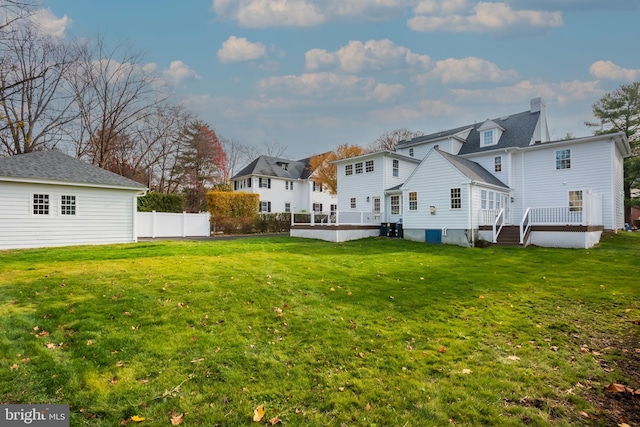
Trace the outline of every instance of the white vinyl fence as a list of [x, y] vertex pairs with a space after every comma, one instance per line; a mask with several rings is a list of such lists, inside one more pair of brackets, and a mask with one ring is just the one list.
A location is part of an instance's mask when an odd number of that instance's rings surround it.
[[148, 237], [152, 238], [161, 237], [205, 237], [210, 236], [210, 221], [208, 212], [202, 213], [165, 213], [152, 211], [154, 212], [137, 212], [137, 233], [137, 237]]

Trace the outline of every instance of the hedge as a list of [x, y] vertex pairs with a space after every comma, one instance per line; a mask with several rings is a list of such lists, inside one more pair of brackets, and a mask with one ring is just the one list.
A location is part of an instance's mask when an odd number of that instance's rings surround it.
[[140, 212], [153, 212], [151, 211], [162, 212], [179, 213], [183, 212], [183, 200], [181, 196], [176, 194], [167, 194], [151, 192], [143, 196], [137, 198], [137, 210]]

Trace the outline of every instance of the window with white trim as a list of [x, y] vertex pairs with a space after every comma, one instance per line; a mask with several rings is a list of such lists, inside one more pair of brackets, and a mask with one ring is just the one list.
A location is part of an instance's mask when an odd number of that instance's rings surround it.
[[286, 213], [292, 212], [291, 211], [291, 203], [289, 202], [285, 202], [285, 208], [284, 208]]
[[583, 195], [582, 190], [578, 190], [574, 191], [569, 191], [568, 196], [569, 194], [569, 212], [581, 212], [583, 209]]
[[460, 209], [462, 208], [461, 197], [461, 188], [454, 188], [450, 189], [450, 205], [451, 209]]
[[481, 209], [487, 209], [487, 190], [481, 190]]
[[261, 201], [260, 204], [260, 212], [262, 213], [266, 213], [271, 212], [271, 202], [267, 201]]
[[399, 215], [400, 213], [400, 196], [398, 195], [392, 195], [390, 199], [391, 213], [393, 215]]
[[363, 163], [361, 162], [357, 162], [359, 163], [355, 163], [355, 173], [358, 174], [362, 174], [363, 172]]
[[356, 199], [357, 198], [353, 197], [351, 198], [350, 199], [350, 205], [351, 209], [356, 209], [357, 205], [356, 203]]
[[393, 159], [392, 166], [393, 164], [393, 177], [398, 177], [399, 175], [399, 160], [397, 159]]
[[502, 158], [501, 156], [498, 156], [494, 157], [494, 171], [497, 172], [501, 172], [502, 170]]
[[365, 172], [374, 172], [374, 161], [372, 160], [370, 160], [365, 162]]
[[76, 196], [72, 195], [61, 195], [60, 210], [61, 215], [76, 215]]
[[316, 212], [322, 212], [322, 207], [323, 207], [322, 203], [313, 203], [313, 211]]
[[262, 188], [271, 188], [271, 179], [269, 178], [259, 178], [259, 187]]
[[293, 190], [293, 186], [294, 182], [292, 181], [285, 181], [285, 189], [288, 190]]
[[323, 192], [323, 185], [314, 181], [313, 184], [313, 191], [316, 192]]
[[409, 192], [408, 199], [409, 197], [409, 210], [413, 211], [417, 211], [418, 209], [418, 199], [417, 192]]
[[487, 130], [482, 132], [482, 146], [487, 146], [494, 145], [494, 131], [492, 130]]
[[413, 148], [409, 148], [409, 155], [410, 157], [414, 157], [414, 150]]
[[571, 149], [563, 149], [561, 150], [557, 150], [555, 160], [556, 158], [556, 170], [567, 169], [571, 168]]
[[494, 209], [494, 200], [495, 194], [493, 191], [489, 191], [488, 194], [488, 207], [490, 210]]
[[49, 194], [34, 194], [33, 197], [33, 211], [32, 211], [34, 215], [49, 215]]
[[349, 176], [352, 175], [353, 175], [353, 165], [351, 164], [345, 166], [345, 175]]
[[501, 208], [502, 194], [500, 193], [495, 193], [495, 207], [498, 212]]

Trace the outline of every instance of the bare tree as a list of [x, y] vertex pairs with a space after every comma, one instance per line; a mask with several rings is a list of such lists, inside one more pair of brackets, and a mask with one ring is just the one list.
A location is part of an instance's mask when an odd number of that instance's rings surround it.
[[0, 140], [4, 153], [11, 155], [31, 152], [41, 149], [54, 147], [60, 139], [63, 127], [75, 118], [72, 109], [73, 98], [65, 85], [68, 76], [77, 60], [77, 50], [60, 40], [43, 36], [35, 26], [25, 25], [11, 33], [5, 44], [4, 56], [0, 65], [0, 87], [3, 88], [2, 96], [0, 124]]
[[146, 119], [155, 113], [157, 108], [169, 97], [160, 90], [159, 78], [145, 68], [141, 54], [126, 48], [109, 49], [102, 37], [97, 37], [92, 46], [85, 46], [82, 58], [74, 75], [73, 88], [79, 115], [78, 131], [73, 135], [76, 154], [78, 158], [86, 158], [92, 163], [101, 167], [106, 166], [116, 154], [122, 134], [127, 133], [132, 135], [136, 134]]
[[390, 132], [386, 131], [372, 143], [369, 145], [369, 150], [373, 152], [382, 151], [394, 151], [397, 144], [401, 141], [411, 139], [425, 134], [419, 131], [411, 131], [405, 128], [400, 128]]

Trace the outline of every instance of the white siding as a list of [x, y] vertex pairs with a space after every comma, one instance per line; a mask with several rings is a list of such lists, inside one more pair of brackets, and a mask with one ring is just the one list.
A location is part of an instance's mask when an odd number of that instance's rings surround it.
[[[408, 229], [469, 229], [468, 215], [469, 209], [469, 190], [468, 179], [439, 155], [434, 152], [426, 158], [403, 188], [403, 228]], [[451, 209], [451, 188], [461, 188], [462, 209]], [[417, 192], [418, 202], [417, 212], [409, 210], [409, 192]], [[430, 206], [435, 206], [436, 214], [430, 214]]]
[[[66, 186], [17, 183], [0, 183], [0, 249], [21, 248], [89, 244], [122, 243], [135, 241], [134, 226], [135, 192], [130, 190], [119, 190]], [[50, 203], [49, 208], [49, 215], [33, 215], [32, 210], [33, 194], [48, 194]], [[60, 199], [61, 195], [76, 196], [76, 215], [60, 215]]]
[[[325, 188], [323, 192], [313, 192], [313, 180], [288, 179], [272, 177], [262, 177], [263, 180], [271, 179], [271, 188], [263, 188], [259, 187], [259, 177], [253, 176], [252, 187], [235, 190], [237, 192], [245, 192], [259, 194], [261, 201], [266, 201], [271, 202], [271, 213], [285, 212], [285, 204], [290, 202], [291, 211], [295, 212], [306, 211], [311, 211], [314, 203], [322, 203], [324, 211], [330, 211], [330, 204], [337, 204], [337, 197], [333, 195]], [[287, 188], [287, 182], [293, 183], [293, 190]]]
[[[613, 210], [615, 195], [612, 193], [614, 174], [610, 167], [615, 163], [612, 158], [611, 141], [600, 141], [576, 144], [551, 145], [541, 149], [531, 150], [523, 154], [524, 158], [524, 166], [523, 205], [530, 207], [557, 207], [568, 206], [568, 191], [589, 189], [603, 196], [603, 221], [605, 229], [615, 228], [615, 219], [613, 215]], [[571, 168], [556, 170], [555, 154], [558, 149], [571, 149]]]
[[[338, 184], [338, 210], [345, 212], [351, 211], [368, 212], [372, 212], [373, 206], [373, 197], [380, 197], [381, 201], [381, 209], [384, 209], [384, 190], [387, 173], [384, 169], [384, 153], [378, 153], [370, 156], [354, 158], [353, 161], [348, 161], [337, 164]], [[374, 160], [374, 172], [366, 172], [365, 163], [370, 160]], [[362, 173], [356, 175], [355, 166], [356, 163], [363, 163], [363, 168]], [[346, 176], [345, 170], [346, 165], [353, 165], [353, 175]], [[355, 197], [356, 199], [356, 208], [352, 210], [350, 200]]]
[[611, 149], [614, 153], [612, 157], [612, 164], [614, 172], [612, 187], [614, 196], [614, 202], [611, 208], [612, 214], [614, 218], [613, 229], [621, 229], [624, 225], [624, 160], [620, 152], [616, 149], [615, 144], [611, 144]]

